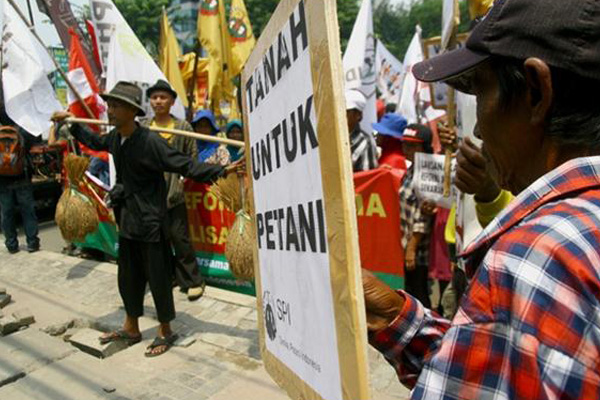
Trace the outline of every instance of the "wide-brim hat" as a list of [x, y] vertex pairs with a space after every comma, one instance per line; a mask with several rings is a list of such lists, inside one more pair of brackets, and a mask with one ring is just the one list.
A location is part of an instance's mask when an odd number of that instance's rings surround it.
[[119, 81], [110, 92], [99, 95], [106, 101], [111, 100], [117, 100], [132, 106], [138, 110], [137, 116], [145, 116], [146, 114], [142, 106], [142, 90], [136, 85], [132, 83], [124, 81]]
[[175, 92], [171, 86], [167, 81], [160, 79], [155, 83], [155, 84], [146, 90], [146, 95], [149, 99], [153, 93], [157, 91], [163, 91], [168, 93], [172, 95], [175, 100], [177, 97], [177, 92]]

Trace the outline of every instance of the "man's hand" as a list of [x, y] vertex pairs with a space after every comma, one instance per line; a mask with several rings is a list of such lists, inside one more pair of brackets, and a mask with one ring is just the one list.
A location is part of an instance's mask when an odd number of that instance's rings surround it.
[[227, 176], [232, 173], [236, 173], [240, 176], [244, 176], [246, 173], [246, 164], [245, 157], [242, 157], [241, 159], [225, 167], [225, 176]]
[[388, 286], [375, 277], [371, 272], [363, 269], [362, 274], [363, 287], [367, 319], [367, 326], [369, 331], [375, 332], [385, 328], [399, 315], [404, 305], [404, 298], [398, 294]]
[[438, 123], [438, 133], [440, 140], [440, 142], [444, 148], [451, 148], [454, 152], [457, 148], [457, 132], [456, 128], [451, 129], [444, 123]]
[[405, 259], [405, 266], [406, 270], [411, 271], [415, 270], [416, 266], [416, 258], [417, 248], [409, 243], [407, 246], [406, 250]]
[[65, 119], [74, 117], [75, 116], [71, 113], [67, 111], [57, 111], [59, 112], [54, 112], [51, 117], [51, 121], [56, 122], [56, 123], [64, 121]]
[[421, 210], [422, 214], [429, 216], [433, 216], [436, 212], [437, 208], [435, 203], [427, 200], [426, 200], [422, 202], [421, 206]]
[[455, 184], [458, 189], [467, 194], [474, 194], [476, 200], [485, 203], [494, 201], [500, 192], [500, 189], [494, 181], [487, 170], [486, 161], [480, 149], [467, 138], [461, 143], [456, 157], [457, 161]]

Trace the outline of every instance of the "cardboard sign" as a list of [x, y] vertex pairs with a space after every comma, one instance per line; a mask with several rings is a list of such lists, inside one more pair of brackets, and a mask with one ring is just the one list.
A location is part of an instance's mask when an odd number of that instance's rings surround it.
[[[441, 207], [450, 209], [458, 191], [454, 185], [451, 186], [451, 195], [445, 198], [443, 194], [444, 171], [445, 155], [435, 154], [415, 153], [415, 169], [413, 183], [415, 188], [416, 194], [420, 199], [432, 202]], [[453, 158], [451, 166], [452, 176], [454, 176], [456, 167], [456, 160]]]
[[267, 370], [279, 385], [294, 399], [360, 400], [369, 398], [368, 388], [366, 327], [364, 310], [349, 142], [347, 127], [335, 0], [286, 0], [281, 2], [259, 40], [242, 73], [243, 101], [247, 142], [246, 154], [251, 181], [256, 238], [255, 257], [261, 352]]

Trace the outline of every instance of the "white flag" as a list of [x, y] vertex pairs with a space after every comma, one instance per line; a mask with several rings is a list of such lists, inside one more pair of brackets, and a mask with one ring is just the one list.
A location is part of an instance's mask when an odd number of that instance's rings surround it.
[[363, 118], [361, 122], [361, 128], [368, 133], [373, 133], [372, 123], [377, 122], [376, 101], [376, 81], [377, 79], [375, 53], [375, 38], [373, 32], [373, 21], [371, 0], [363, 0], [362, 4], [350, 37], [346, 51], [343, 58], [343, 63], [345, 78], [345, 89], [355, 89], [360, 91], [365, 95], [367, 102], [363, 114]]
[[377, 87], [381, 95], [381, 97], [386, 104], [395, 102], [396, 106], [399, 102], [404, 78], [404, 71], [403, 64], [385, 47], [381, 41], [377, 40], [376, 52]]
[[[100, 45], [101, 56], [106, 70], [106, 91], [110, 91], [119, 81], [126, 81], [134, 83], [142, 88], [144, 95], [143, 105], [148, 116], [153, 114], [145, 95], [146, 89], [155, 84], [157, 80], [162, 79], [168, 81], [164, 74], [151, 57], [112, 1], [113, 0], [90, 0], [90, 9]], [[185, 119], [185, 108], [178, 97], [171, 113], [179, 119]]]
[[17, 124], [30, 133], [46, 138], [51, 127], [50, 118], [53, 112], [63, 110], [62, 106], [58, 100], [47, 75], [55, 70], [54, 65], [46, 50], [37, 40], [13, 8], [4, 0], [0, 6], [3, 24], [2, 29], [2, 80], [5, 109], [9, 117]]
[[449, 47], [450, 41], [456, 29], [460, 22], [460, 18], [458, 0], [443, 0], [442, 22], [442, 26], [441, 45], [442, 49], [446, 49]]
[[409, 124], [420, 122], [417, 112], [418, 98], [418, 92], [420, 89], [420, 85], [412, 73], [412, 68], [414, 64], [423, 61], [424, 57], [421, 44], [421, 29], [418, 25], [416, 28], [416, 32], [411, 41], [404, 59], [405, 77], [401, 94], [401, 98], [397, 108], [397, 112], [406, 118]]

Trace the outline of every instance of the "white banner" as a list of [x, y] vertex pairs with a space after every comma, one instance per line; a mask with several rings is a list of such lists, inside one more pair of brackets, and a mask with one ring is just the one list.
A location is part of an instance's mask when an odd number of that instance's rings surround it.
[[343, 58], [343, 63], [345, 79], [345, 89], [355, 89], [360, 91], [365, 95], [367, 102], [363, 114], [362, 120], [360, 124], [364, 132], [373, 133], [372, 123], [377, 122], [376, 96], [376, 83], [377, 79], [375, 53], [375, 40], [373, 28], [372, 5], [370, 0], [363, 0]]
[[[100, 48], [102, 62], [105, 68], [106, 84], [106, 91], [110, 91], [119, 81], [125, 81], [132, 82], [141, 87], [144, 93], [144, 107], [148, 115], [152, 115], [152, 111], [149, 105], [149, 101], [145, 97], [145, 92], [147, 88], [155, 84], [158, 79], [167, 80], [164, 74], [148, 53], [133, 31], [127, 23], [115, 5], [111, 0], [90, 0], [90, 7], [92, 19], [96, 29], [96, 33]], [[185, 119], [185, 110], [179, 98], [170, 112], [179, 119]]]
[[401, 93], [400, 101], [398, 105], [397, 112], [406, 118], [409, 124], [420, 122], [417, 113], [417, 92], [420, 88], [418, 82], [412, 73], [412, 66], [417, 63], [423, 61], [424, 57], [421, 45], [421, 28], [417, 25], [415, 34], [411, 41], [404, 59], [405, 76]]
[[[445, 160], [445, 156], [440, 154], [435, 154], [415, 153], [415, 167], [413, 183], [417, 197], [422, 200], [426, 200], [434, 203], [438, 206], [450, 209], [458, 191], [454, 185], [451, 186], [451, 196], [447, 197], [443, 197], [444, 168]], [[452, 177], [454, 177], [456, 168], [456, 161], [454, 158], [451, 165]]]
[[47, 51], [32, 34], [27, 26], [8, 2], [3, 1], [0, 6], [3, 10], [2, 41], [2, 79], [5, 110], [10, 118], [21, 127], [32, 134], [46, 138], [51, 127], [50, 118], [53, 112], [63, 110], [62, 106], [58, 100], [47, 75], [54, 71], [55, 67]]
[[[306, 20], [301, 2], [271, 45], [264, 58], [252, 72], [252, 78], [244, 85], [247, 107], [249, 136], [258, 248], [258, 255], [267, 350], [290, 369], [324, 399], [342, 400], [341, 378], [330, 272], [330, 261], [323, 186], [317, 129], [317, 121]], [[282, 50], [290, 56], [283, 59], [277, 56]], [[267, 73], [276, 70], [283, 71], [278, 74]]]
[[377, 87], [381, 94], [381, 97], [386, 104], [392, 103], [399, 104], [404, 77], [404, 68], [402, 63], [391, 53], [387, 49], [380, 40], [377, 40], [376, 55]]

